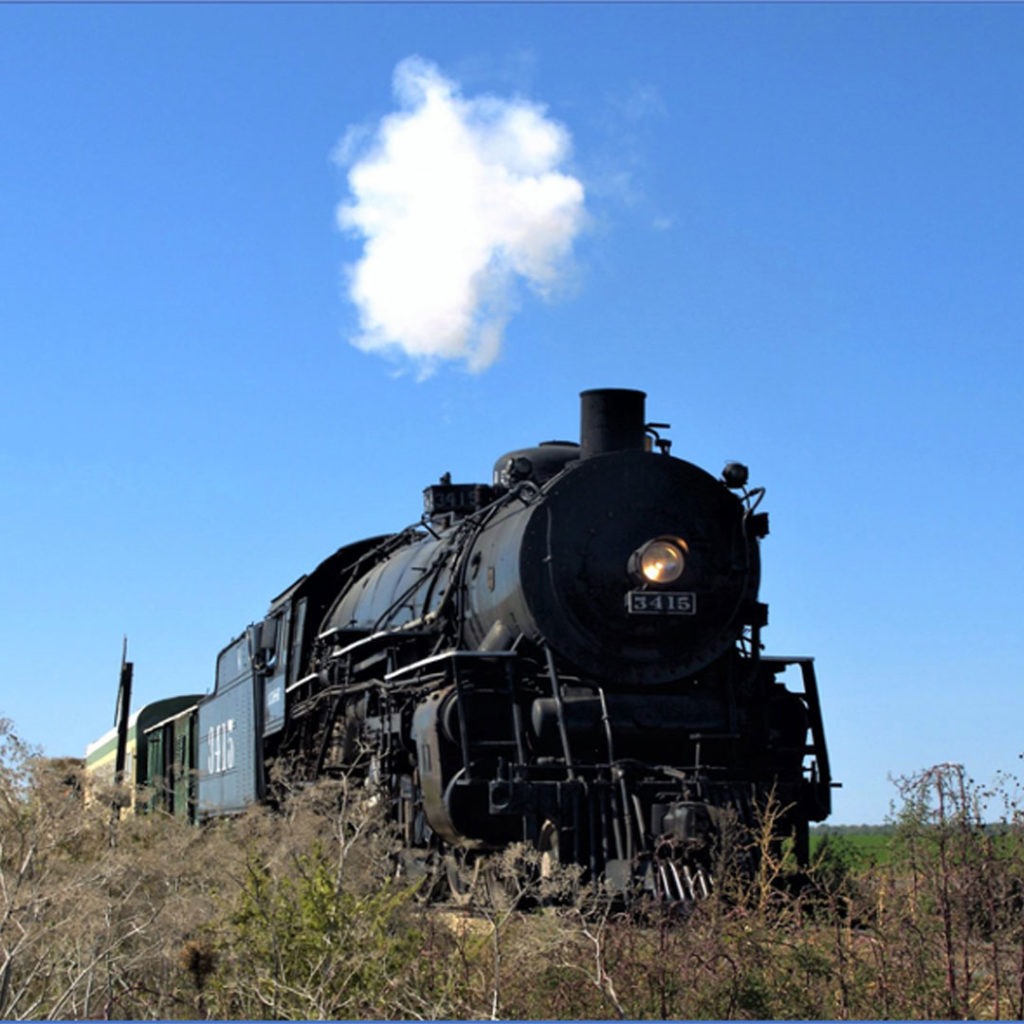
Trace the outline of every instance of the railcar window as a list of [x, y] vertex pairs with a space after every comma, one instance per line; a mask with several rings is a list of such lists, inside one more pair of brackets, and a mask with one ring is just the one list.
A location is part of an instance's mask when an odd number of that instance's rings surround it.
[[305, 617], [308, 598], [304, 597], [297, 604], [292, 626], [292, 643], [289, 657], [290, 662], [288, 683], [294, 682], [298, 677], [298, 673], [301, 661], [303, 632], [305, 627]]
[[276, 665], [281, 630], [282, 614], [278, 614], [274, 617], [264, 621], [261, 630], [260, 643], [265, 659], [267, 669], [274, 669]]
[[243, 636], [222, 653], [218, 662], [217, 675], [217, 689], [228, 686], [250, 670], [250, 660], [247, 637]]

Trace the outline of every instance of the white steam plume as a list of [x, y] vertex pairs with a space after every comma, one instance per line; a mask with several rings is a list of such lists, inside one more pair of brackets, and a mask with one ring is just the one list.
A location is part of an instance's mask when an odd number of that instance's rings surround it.
[[[471, 371], [482, 371], [497, 358], [506, 325], [515, 308], [517, 281], [522, 278], [542, 297], [549, 297], [568, 267], [573, 239], [582, 227], [584, 192], [579, 180], [557, 169], [569, 155], [570, 139], [566, 129], [546, 117], [544, 107], [525, 101], [485, 96], [468, 99], [431, 63], [411, 56], [396, 67], [393, 87], [401, 110], [383, 118], [367, 144], [364, 132], [350, 131], [336, 157], [350, 166], [348, 181], [352, 200], [338, 207], [338, 224], [365, 237], [362, 258], [349, 269], [349, 295], [359, 309], [361, 333], [352, 343], [365, 351], [402, 350], [428, 375], [439, 360], [464, 360]], [[353, 162], [351, 149], [362, 150]]]

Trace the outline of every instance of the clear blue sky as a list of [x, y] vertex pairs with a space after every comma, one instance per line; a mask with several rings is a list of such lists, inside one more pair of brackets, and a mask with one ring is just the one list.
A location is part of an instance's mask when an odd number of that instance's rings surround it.
[[[958, 760], [979, 780], [1022, 766], [1021, 423], [1024, 309], [1024, 6], [1007, 4], [565, 5], [119, 5], [0, 5], [0, 630], [4, 651], [0, 712], [49, 754], [77, 754], [111, 724], [122, 633], [128, 633], [138, 701], [210, 687], [215, 653], [291, 581], [347, 540], [402, 527], [420, 515], [421, 489], [447, 470], [459, 481], [487, 480], [494, 457], [513, 446], [577, 434], [579, 390], [613, 385], [647, 390], [649, 419], [671, 422], [675, 453], [717, 472], [728, 459], [746, 461], [771, 513], [762, 595], [770, 604], [769, 652], [816, 655], [838, 793], [834, 822], [881, 822], [895, 793], [888, 776]], [[497, 358], [473, 373], [461, 359], [415, 360], [354, 347], [368, 327], [348, 289], [368, 238], [339, 226], [338, 208], [354, 202], [348, 173], [380, 143], [381, 119], [400, 110], [394, 72], [416, 55], [468, 110], [487, 94], [561, 128], [552, 172], [583, 187], [549, 297], [509, 270], [496, 309], [504, 331]]]

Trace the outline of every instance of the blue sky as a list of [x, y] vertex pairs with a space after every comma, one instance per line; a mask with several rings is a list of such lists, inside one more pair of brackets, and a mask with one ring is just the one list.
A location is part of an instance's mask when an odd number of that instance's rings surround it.
[[[0, 5], [0, 477], [0, 631], [6, 652], [0, 712], [49, 754], [77, 754], [111, 724], [122, 634], [128, 634], [138, 701], [210, 687], [215, 654], [295, 578], [347, 540], [399, 528], [419, 517], [422, 488], [449, 470], [458, 481], [487, 481], [494, 457], [513, 447], [577, 434], [579, 390], [612, 385], [648, 391], [647, 418], [672, 423], [673, 453], [717, 472], [727, 460], [746, 461], [771, 515], [761, 596], [770, 603], [769, 652], [816, 655], [837, 791], [834, 822], [881, 822], [896, 793], [888, 777], [958, 760], [980, 781], [1017, 768], [1023, 750], [1019, 594], [1024, 300], [1024, 6], [1007, 4], [133, 5]], [[470, 373], [464, 359], [420, 361], [352, 346], [366, 327], [348, 285], [368, 238], [338, 225], [338, 207], [353, 202], [348, 173], [380, 143], [381, 120], [401, 110], [393, 76], [411, 56], [428, 63], [467, 109], [488, 95], [559, 127], [565, 147], [548, 169], [583, 186], [550, 293], [512, 272], [501, 281], [501, 347], [488, 367]], [[339, 162], [343, 139], [363, 147]]]

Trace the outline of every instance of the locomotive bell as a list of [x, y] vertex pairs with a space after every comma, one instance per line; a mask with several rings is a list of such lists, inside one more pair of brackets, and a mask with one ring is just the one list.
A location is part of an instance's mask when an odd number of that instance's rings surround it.
[[495, 462], [492, 475], [492, 485], [500, 491], [508, 490], [518, 482], [525, 480], [541, 485], [564, 469], [568, 463], [579, 459], [579, 447], [575, 442], [563, 441], [544, 441], [538, 446], [511, 451], [504, 454]]
[[644, 412], [645, 392], [626, 389], [593, 389], [581, 392], [581, 459], [611, 452], [629, 450], [644, 450], [646, 434]]

